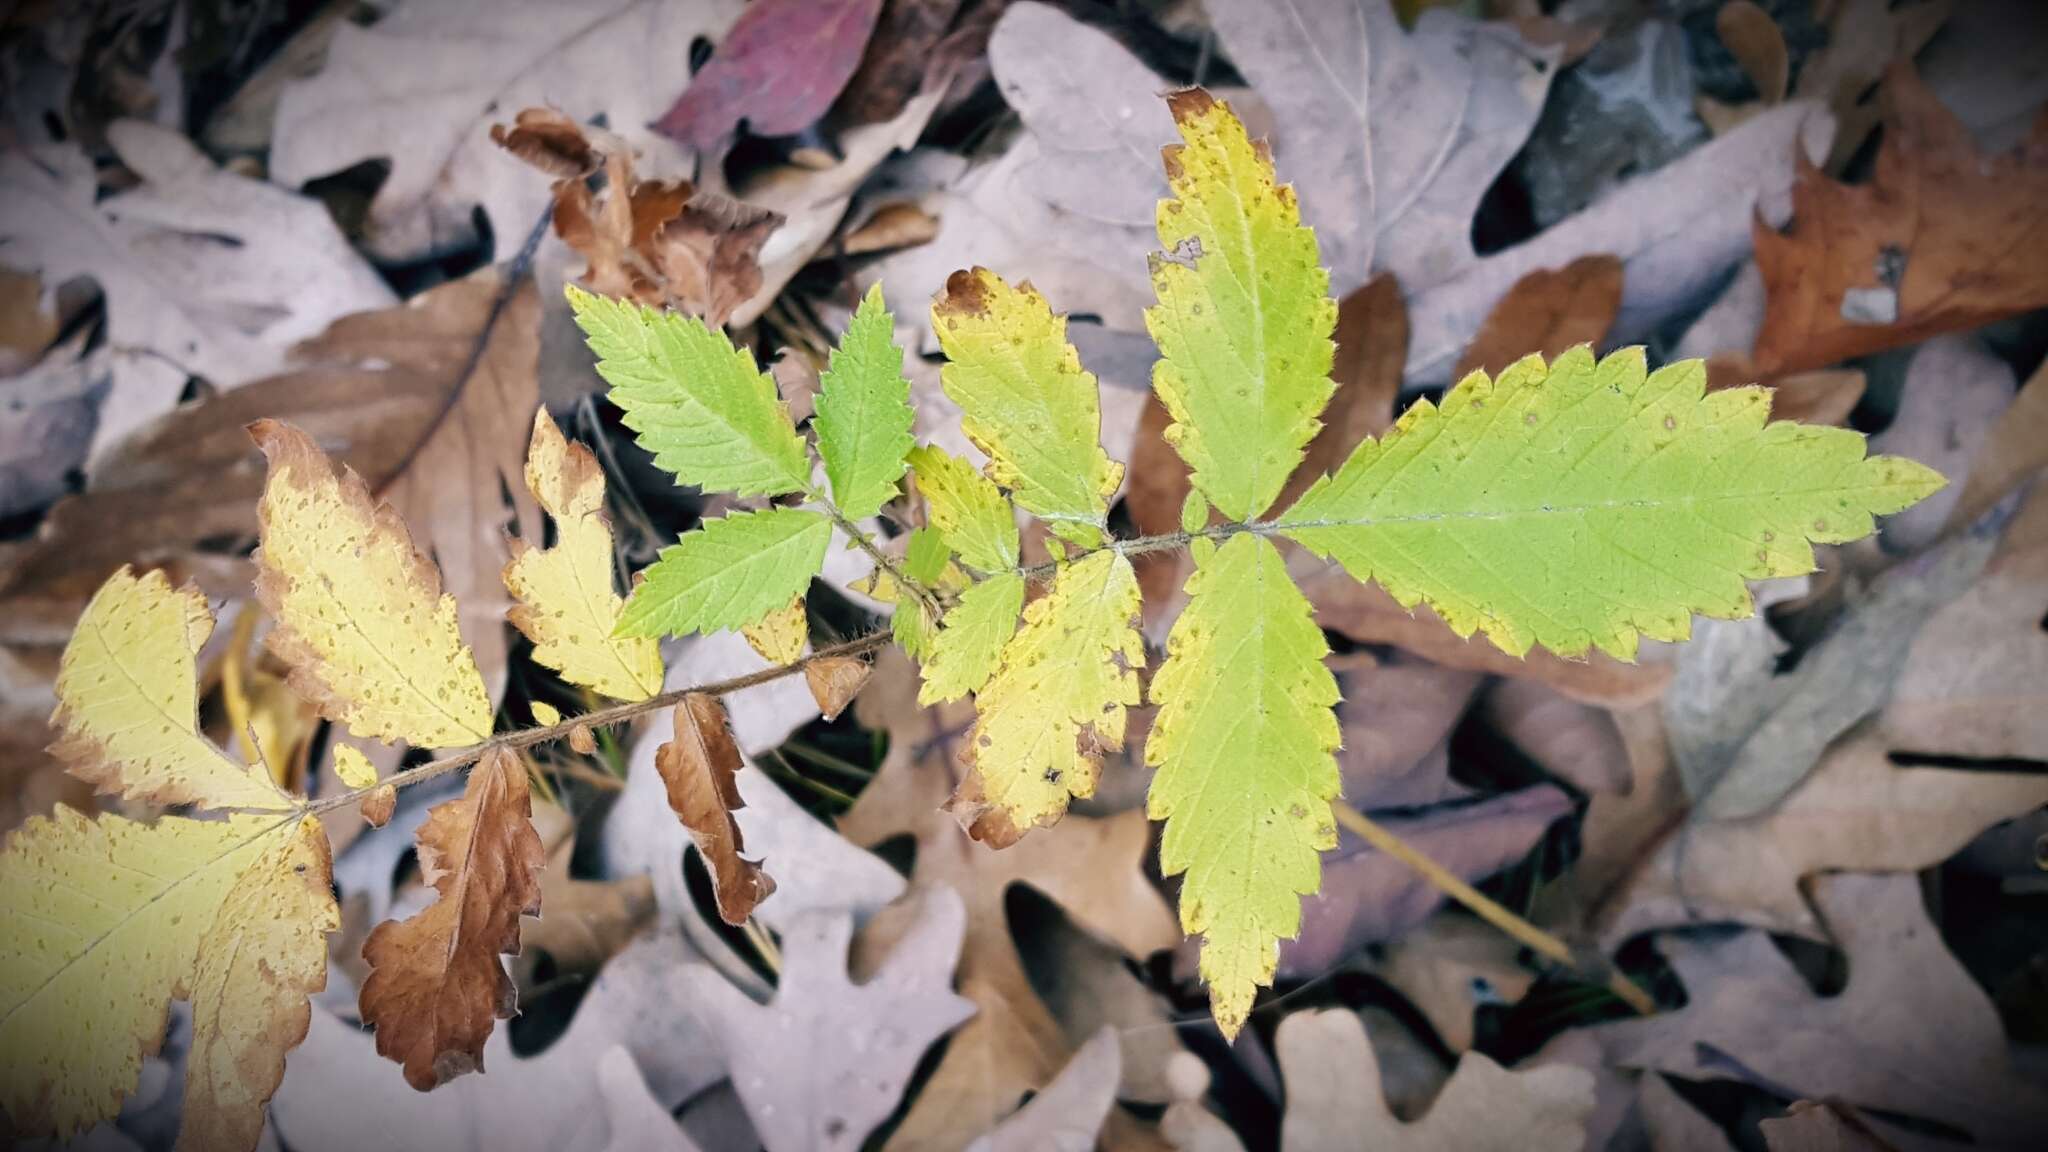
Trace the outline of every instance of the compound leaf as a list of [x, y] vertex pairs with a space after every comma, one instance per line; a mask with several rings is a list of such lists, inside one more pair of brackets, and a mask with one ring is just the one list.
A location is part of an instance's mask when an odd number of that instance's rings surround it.
[[1689, 637], [1692, 613], [1735, 619], [1754, 610], [1746, 581], [1811, 572], [1815, 564], [1810, 542], [1843, 543], [1871, 533], [1874, 515], [1900, 511], [1944, 485], [1941, 476], [1908, 459], [1866, 456], [1863, 435], [1844, 429], [1768, 421], [1770, 393], [1752, 386], [1707, 393], [1704, 365], [1688, 360], [1647, 375], [1642, 349], [1623, 349], [1598, 362], [1581, 346], [1548, 365], [1534, 355], [1511, 366], [1496, 380], [1473, 372], [1437, 404], [1416, 403], [1380, 441], [1365, 440], [1336, 474], [1320, 479], [1280, 521], [1287, 535], [1363, 580], [1376, 580], [1405, 607], [1425, 600], [1462, 636], [1479, 629], [1505, 651], [1520, 656], [1536, 643], [1567, 657], [1596, 648], [1622, 659], [1633, 659], [1640, 636], [1676, 641]]
[[1095, 377], [1082, 369], [1077, 352], [1066, 339], [1066, 324], [1028, 284], [1012, 287], [986, 268], [954, 272], [932, 307], [933, 326], [948, 360], [940, 372], [943, 389], [963, 409], [962, 430], [990, 458], [989, 477], [1014, 493], [1017, 503], [1046, 521], [1054, 530], [1086, 546], [1099, 541], [1110, 498], [1121, 481], [1123, 466], [1111, 461], [1100, 445], [1099, 394]]
[[1146, 323], [1162, 354], [1154, 369], [1154, 387], [1173, 419], [1165, 436], [1191, 468], [1193, 485], [1231, 520], [1246, 520], [1271, 506], [1320, 426], [1317, 417], [1335, 389], [1330, 375], [1337, 310], [1312, 229], [1302, 226], [1292, 187], [1278, 184], [1264, 142], [1254, 144], [1228, 105], [1192, 88], [1168, 98], [1185, 144], [1163, 150], [1173, 199], [1161, 200], [1155, 216], [1163, 254], [1153, 257], [1151, 275], [1159, 303], [1146, 311]]
[[749, 352], [735, 347], [725, 333], [696, 318], [658, 311], [631, 302], [597, 296], [572, 285], [565, 292], [598, 360], [597, 371], [611, 386], [610, 397], [624, 412], [624, 421], [659, 465], [684, 484], [742, 495], [778, 495], [806, 490], [810, 474], [805, 448], [769, 375], [761, 371]]
[[534, 658], [569, 681], [621, 700], [643, 700], [661, 690], [663, 668], [656, 639], [614, 634], [626, 601], [613, 588], [613, 538], [604, 514], [604, 476], [593, 454], [582, 445], [568, 442], [544, 408], [536, 414], [525, 472], [528, 486], [556, 523], [556, 545], [543, 550], [515, 538], [502, 578], [515, 600], [507, 618], [534, 643]]
[[1003, 572], [967, 589], [944, 618], [943, 626], [933, 641], [929, 660], [923, 665], [919, 703], [926, 705], [957, 699], [981, 690], [998, 667], [1004, 646], [1015, 633], [1025, 594], [1024, 578], [1013, 572]]
[[999, 668], [977, 696], [977, 721], [967, 743], [973, 771], [947, 805], [975, 838], [999, 847], [1015, 842], [1028, 829], [1058, 820], [1071, 798], [1092, 796], [1103, 752], [1122, 748], [1127, 706], [1141, 702], [1138, 674], [1146, 656], [1138, 629], [1140, 594], [1133, 568], [1122, 554], [1103, 549], [1069, 565], [1058, 574], [1050, 592], [1027, 608], [1023, 625], [1002, 649]]
[[55, 687], [59, 703], [51, 724], [63, 734], [51, 747], [74, 775], [106, 791], [156, 805], [197, 804], [206, 807], [283, 811], [295, 806], [260, 765], [252, 769], [234, 763], [197, 731], [196, 655], [212, 631], [214, 621], [203, 594], [194, 586], [174, 590], [161, 570], [138, 577], [124, 566], [102, 585], [84, 611], [63, 654]]
[[[10, 837], [0, 861], [0, 1104], [17, 1127], [67, 1137], [115, 1115], [124, 1096], [135, 1088], [143, 1056], [162, 1040], [171, 999], [193, 997], [202, 950], [221, 951], [210, 939], [218, 911], [243, 878], [301, 823], [292, 816], [237, 814], [218, 821], [165, 816], [148, 825], [107, 813], [93, 820], [61, 805], [51, 817], [33, 817]], [[323, 896], [329, 880], [317, 877]]]
[[814, 419], [819, 451], [837, 505], [844, 516], [855, 521], [875, 514], [894, 495], [905, 468], [905, 456], [915, 443], [911, 433], [914, 415], [909, 403], [910, 384], [903, 372], [903, 353], [893, 341], [893, 318], [884, 305], [879, 282], [867, 292], [821, 378]]
[[914, 448], [909, 457], [931, 520], [967, 564], [983, 572], [1001, 572], [1017, 567], [1019, 556], [1019, 535], [1013, 511], [999, 488], [967, 462], [932, 445]]
[[353, 469], [337, 469], [309, 436], [288, 424], [264, 419], [249, 426], [271, 467], [259, 508], [261, 539], [257, 595], [278, 624], [267, 636], [268, 647], [291, 669], [290, 685], [332, 719], [361, 735], [434, 747], [467, 746], [489, 737], [493, 713], [481, 674], [458, 629], [455, 600], [441, 593], [438, 570], [415, 550], [405, 525], [389, 505], [376, 502]]
[[662, 552], [632, 593], [617, 630], [632, 636], [680, 635], [720, 629], [735, 630], [754, 624], [802, 594], [822, 565], [831, 537], [831, 521], [823, 514], [811, 510], [777, 507], [755, 512], [741, 512], [708, 521]]
[[1330, 805], [1339, 791], [1336, 681], [1322, 661], [1329, 651], [1308, 602], [1287, 576], [1284, 558], [1270, 541], [1252, 534], [1232, 536], [1200, 564], [1188, 585], [1190, 600], [1169, 636], [1167, 657], [1152, 681], [1151, 697], [1160, 707], [1145, 746], [1145, 763], [1157, 769], [1148, 797], [1148, 815], [1166, 822], [1160, 862], [1166, 876], [1186, 873], [1179, 900], [1183, 930], [1204, 935], [1199, 970], [1211, 988], [1212, 1012], [1226, 1036], [1234, 1036], [1247, 1017], [1258, 985], [1271, 983], [1277, 959], [1277, 939], [1294, 937], [1300, 926], [1300, 896], [1317, 890], [1320, 880], [1318, 852], [1337, 843]]
[[364, 943], [362, 956], [371, 969], [358, 998], [362, 1020], [375, 1028], [377, 1052], [402, 1064], [406, 1081], [421, 1092], [483, 1066], [483, 1049], [497, 1019], [509, 1018], [516, 1010], [516, 988], [500, 956], [519, 953], [520, 916], [539, 914], [546, 852], [533, 826], [526, 768], [517, 754], [501, 746], [492, 748], [472, 769], [463, 796], [435, 807], [415, 834], [421, 873], [439, 894], [435, 902], [406, 920], [380, 923]]

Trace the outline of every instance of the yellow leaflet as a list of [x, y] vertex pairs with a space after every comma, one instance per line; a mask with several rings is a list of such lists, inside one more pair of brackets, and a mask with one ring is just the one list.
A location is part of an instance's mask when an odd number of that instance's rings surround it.
[[1166, 170], [1175, 199], [1161, 200], [1156, 215], [1158, 236], [1166, 254], [1152, 260], [1152, 278], [1159, 304], [1147, 310], [1145, 321], [1162, 354], [1154, 369], [1154, 387], [1173, 419], [1165, 436], [1191, 468], [1193, 484], [1231, 521], [1252, 518], [1271, 506], [1319, 427], [1318, 416], [1334, 390], [1331, 372], [1336, 309], [1312, 230], [1301, 225], [1292, 187], [1278, 184], [1264, 142], [1254, 144], [1228, 106], [1195, 88], [1173, 94], [1168, 101], [1186, 144], [1165, 149]]
[[1633, 659], [1640, 635], [1673, 642], [1689, 637], [1692, 613], [1736, 619], [1754, 610], [1746, 581], [1809, 572], [1815, 564], [1810, 542], [1838, 543], [1871, 533], [1874, 515], [1900, 511], [1942, 487], [1943, 478], [1909, 459], [1865, 456], [1864, 436], [1851, 430], [1768, 421], [1769, 393], [1753, 387], [1708, 393], [1701, 361], [1678, 362], [1647, 376], [1641, 348], [1623, 349], [1598, 362], [1581, 346], [1550, 365], [1533, 355], [1505, 369], [1497, 382], [1475, 371], [1435, 405], [1418, 402], [1379, 441], [1365, 440], [1338, 472], [1319, 481], [1279, 521], [1287, 536], [1343, 565], [1356, 580], [1376, 580], [1405, 607], [1426, 600], [1461, 636], [1480, 630], [1505, 651], [1520, 656], [1534, 643], [1571, 657], [1594, 647], [1622, 659]]
[[535, 644], [534, 658], [569, 681], [621, 700], [642, 700], [660, 691], [664, 670], [655, 638], [614, 635], [626, 601], [614, 591], [612, 535], [604, 514], [604, 478], [596, 459], [585, 446], [567, 441], [544, 408], [536, 413], [526, 470], [527, 485], [556, 523], [556, 544], [539, 551], [523, 540], [511, 540], [512, 557], [502, 576], [516, 603], [507, 618]]
[[185, 1105], [178, 1143], [179, 1152], [205, 1152], [254, 1148], [263, 1129], [265, 1104], [283, 1079], [286, 1053], [304, 1037], [310, 1021], [310, 996], [325, 988], [327, 976], [327, 934], [340, 928], [339, 910], [331, 890], [331, 858], [326, 834], [317, 821], [305, 820], [264, 838], [267, 849], [227, 894], [202, 942], [189, 997], [193, 1006], [193, 1046], [186, 1070]]
[[1199, 970], [1211, 988], [1212, 1012], [1226, 1037], [1234, 1037], [1250, 1010], [1258, 985], [1271, 983], [1279, 941], [1299, 932], [1301, 895], [1316, 891], [1321, 877], [1317, 852], [1337, 843], [1329, 804], [1339, 792], [1335, 680], [1322, 661], [1329, 651], [1308, 602], [1291, 581], [1279, 551], [1262, 536], [1233, 535], [1202, 563], [1188, 585], [1190, 600], [1169, 636], [1167, 657], [1151, 683], [1151, 697], [1160, 708], [1145, 746], [1145, 762], [1157, 769], [1148, 797], [1148, 815], [1167, 822], [1161, 846], [1161, 869], [1169, 876], [1186, 872], [1179, 904], [1183, 930], [1204, 935]]
[[[352, 745], [336, 744], [333, 749], [333, 762], [336, 775], [345, 786], [351, 789], [360, 789], [374, 786], [378, 778], [377, 770], [362, 751]], [[536, 704], [536, 715], [542, 705]]]
[[530, 703], [530, 710], [535, 721], [540, 725], [546, 727], [553, 727], [561, 722], [561, 715], [555, 707], [543, 701], [536, 700]]
[[808, 637], [807, 618], [803, 597], [798, 597], [784, 608], [770, 613], [755, 623], [741, 628], [742, 635], [757, 654], [771, 663], [780, 666], [790, 665], [800, 658]]
[[944, 618], [943, 626], [933, 642], [930, 659], [924, 666], [919, 702], [925, 705], [952, 700], [980, 691], [998, 667], [1004, 646], [1015, 632], [1026, 591], [1023, 576], [1006, 571], [968, 589]]
[[50, 818], [34, 817], [12, 834], [0, 859], [0, 1104], [19, 1128], [66, 1137], [116, 1114], [122, 1097], [134, 1089], [143, 1054], [161, 1041], [169, 1002], [190, 994], [197, 957], [218, 909], [244, 873], [295, 826], [296, 820], [271, 813], [204, 820], [166, 816], [147, 826], [109, 813], [93, 820], [61, 805]]
[[971, 464], [931, 445], [914, 448], [909, 457], [933, 524], [967, 564], [987, 574], [1016, 568], [1019, 554], [1019, 536], [1013, 511], [997, 486], [973, 468]]
[[481, 742], [490, 734], [492, 710], [480, 672], [457, 627], [455, 600], [441, 594], [438, 571], [414, 549], [404, 524], [389, 506], [375, 502], [352, 469], [339, 472], [305, 433], [275, 420], [253, 423], [251, 433], [269, 460], [270, 471], [260, 506], [259, 597], [278, 623], [267, 639], [271, 648], [291, 669], [290, 684], [328, 716], [360, 735], [430, 747], [453, 747]]
[[1049, 594], [1027, 607], [1023, 626], [1002, 650], [1000, 667], [976, 698], [978, 718], [967, 745], [979, 777], [981, 795], [962, 805], [963, 794], [955, 794], [955, 812], [979, 838], [1002, 844], [1034, 826], [1052, 823], [1064, 814], [1070, 796], [1087, 797], [1094, 789], [1102, 752], [1122, 748], [1127, 706], [1141, 701], [1137, 670], [1144, 665], [1144, 644], [1136, 626], [1140, 611], [1140, 592], [1130, 563], [1120, 553], [1104, 550], [1077, 561], [1059, 573]]
[[1110, 497], [1119, 485], [1124, 470], [1100, 448], [1099, 394], [1094, 376], [1082, 369], [1078, 355], [1065, 336], [1065, 318], [1052, 312], [1043, 298], [1026, 284], [1013, 288], [987, 269], [955, 272], [932, 308], [933, 325], [949, 361], [941, 371], [943, 389], [963, 410], [963, 430], [990, 459], [989, 475], [998, 484], [1013, 491], [1017, 503], [1047, 521], [1053, 530], [1086, 546], [1099, 541]]
[[283, 811], [295, 805], [264, 770], [239, 766], [197, 732], [196, 655], [211, 633], [214, 622], [203, 595], [194, 587], [173, 590], [163, 572], [152, 571], [137, 579], [126, 566], [103, 583], [84, 612], [63, 654], [55, 688], [59, 703], [51, 724], [63, 734], [51, 749], [75, 775], [105, 792], [117, 792], [142, 803]]

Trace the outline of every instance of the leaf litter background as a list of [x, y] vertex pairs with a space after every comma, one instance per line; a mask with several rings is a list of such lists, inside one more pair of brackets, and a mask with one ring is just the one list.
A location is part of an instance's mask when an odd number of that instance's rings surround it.
[[[535, 404], [598, 452], [627, 570], [727, 503], [670, 486], [621, 432], [561, 301], [565, 280], [721, 320], [756, 349], [801, 417], [829, 339], [879, 280], [911, 349], [921, 439], [973, 456], [937, 380], [925, 304], [953, 269], [981, 263], [1047, 294], [1104, 384], [1104, 447], [1130, 467], [1115, 515], [1133, 531], [1171, 530], [1188, 485], [1148, 391], [1151, 350], [1139, 324], [1170, 87], [1208, 84], [1265, 133], [1317, 232], [1341, 302], [1336, 400], [1297, 485], [1462, 372], [1585, 341], [1711, 359], [1715, 383], [1773, 383], [1780, 415], [1850, 425], [1950, 476], [1951, 488], [1802, 580], [1759, 588], [1765, 613], [1623, 663], [1509, 658], [1294, 556], [1339, 655], [1345, 798], [1583, 953], [1571, 971], [1543, 963], [1348, 836], [1239, 1044], [1214, 1033], [1155, 870], [1136, 751], [1075, 814], [1000, 854], [975, 846], [937, 806], [954, 789], [971, 708], [918, 708], [911, 665], [887, 655], [853, 708], [829, 722], [794, 679], [735, 696], [737, 830], [776, 878], [748, 933], [727, 928], [656, 763], [669, 716], [546, 755], [534, 781], [547, 917], [523, 921], [519, 1017], [491, 1037], [484, 1073], [416, 1094], [353, 1018], [369, 929], [426, 905], [412, 834], [455, 779], [408, 790], [382, 829], [331, 822], [345, 921], [307, 1043], [293, 1053], [265, 1135], [277, 1148], [1846, 1148], [2039, 1147], [2047, 1130], [2048, 494], [2035, 489], [2048, 453], [2048, 18], [2027, 0], [1463, 0], [1123, 0], [396, 0], [15, 5], [0, 28], [7, 97], [0, 171], [0, 821], [94, 800], [44, 753], [56, 658], [90, 590], [124, 561], [198, 580], [224, 612], [201, 662], [209, 733], [330, 794], [337, 741], [262, 654], [263, 608], [246, 596], [261, 468], [241, 426], [266, 415], [304, 426], [406, 515], [457, 597], [504, 727], [590, 703], [525, 659], [493, 590], [516, 537], [544, 540], [520, 471]], [[92, 1148], [169, 1147], [191, 1026], [180, 1018], [121, 1117], [78, 1141]], [[859, 553], [835, 551], [807, 600], [813, 645], [884, 627]], [[668, 652], [672, 688], [761, 667], [740, 637], [715, 633]], [[1179, 611], [1182, 560], [1154, 554], [1141, 567], [1149, 643]], [[1599, 986], [1609, 964], [1653, 990], [1663, 1011], [1638, 1018]]]

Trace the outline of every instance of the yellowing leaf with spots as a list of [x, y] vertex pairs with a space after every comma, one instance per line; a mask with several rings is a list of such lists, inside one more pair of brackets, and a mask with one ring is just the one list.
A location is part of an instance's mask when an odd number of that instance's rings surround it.
[[1299, 932], [1301, 896], [1315, 891], [1321, 879], [1318, 852], [1337, 843], [1330, 803], [1338, 794], [1336, 681], [1322, 661], [1329, 651], [1309, 603], [1288, 577], [1284, 560], [1270, 541], [1250, 533], [1233, 536], [1202, 561], [1188, 585], [1190, 600], [1169, 636], [1167, 657], [1150, 686], [1159, 711], [1145, 745], [1145, 762], [1157, 769], [1148, 796], [1148, 814], [1167, 823], [1160, 849], [1165, 875], [1186, 874], [1179, 899], [1182, 928], [1204, 936], [1199, 969], [1211, 988], [1212, 1013], [1228, 1038], [1241, 1029], [1259, 985], [1271, 983], [1277, 959], [1277, 941]]
[[948, 543], [967, 564], [985, 573], [997, 573], [1017, 567], [1019, 556], [1019, 535], [1013, 510], [996, 485], [965, 461], [933, 446], [918, 446], [909, 456], [933, 526], [939, 529]]
[[741, 629], [742, 635], [757, 654], [772, 664], [785, 667], [799, 659], [808, 637], [807, 615], [803, 598], [799, 596], [782, 609], [771, 612], [760, 620]]
[[1103, 753], [1123, 746], [1127, 706], [1140, 702], [1138, 671], [1144, 664], [1144, 645], [1137, 628], [1141, 597], [1132, 566], [1122, 554], [1104, 549], [1063, 568], [1055, 578], [1051, 591], [1026, 609], [1024, 624], [1002, 649], [999, 669], [976, 698], [978, 717], [967, 743], [973, 771], [949, 802], [949, 808], [975, 838], [1000, 847], [1013, 842], [1030, 828], [1058, 821], [1071, 797], [1092, 796]]
[[555, 522], [556, 544], [542, 551], [524, 540], [511, 540], [512, 556], [504, 571], [504, 582], [516, 601], [508, 619], [534, 643], [534, 658], [569, 681], [621, 700], [642, 700], [660, 691], [664, 671], [656, 639], [614, 635], [626, 601], [613, 589], [613, 536], [604, 515], [604, 477], [595, 457], [585, 446], [567, 441], [544, 408], [536, 414], [526, 469], [526, 483]]
[[1317, 417], [1335, 389], [1330, 373], [1337, 310], [1312, 230], [1301, 224], [1292, 188], [1278, 184], [1267, 147], [1253, 142], [1227, 105], [1194, 88], [1168, 97], [1184, 145], [1165, 148], [1165, 166], [1174, 198], [1159, 202], [1156, 229], [1165, 254], [1152, 258], [1152, 280], [1159, 303], [1146, 311], [1146, 324], [1162, 354], [1154, 369], [1154, 388], [1173, 419], [1164, 435], [1189, 465], [1194, 486], [1232, 521], [1259, 515], [1273, 503], [1320, 426]]
[[197, 655], [215, 624], [204, 597], [194, 586], [175, 590], [160, 570], [137, 577], [125, 566], [100, 587], [84, 612], [63, 655], [55, 688], [59, 703], [51, 723], [61, 734], [51, 749], [81, 779], [134, 800], [160, 805], [197, 804], [206, 807], [282, 811], [295, 805], [263, 769], [237, 765], [197, 731]]
[[[361, 750], [349, 744], [337, 744], [333, 747], [332, 756], [335, 773], [342, 784], [351, 789], [362, 789], [374, 786], [378, 779], [377, 770]], [[534, 707], [538, 717], [538, 709], [545, 706], [536, 701]]]
[[[237, 1083], [229, 1094], [200, 1086], [218, 1073], [201, 1070], [187, 1097], [187, 1124], [197, 1112], [223, 1120], [239, 1148], [251, 1147], [261, 1127], [261, 1109], [282, 1074], [282, 1054], [303, 1035], [305, 997], [325, 982], [325, 935], [338, 921], [327, 874], [325, 835], [315, 823], [287, 815], [235, 815], [219, 821], [167, 816], [147, 825], [109, 814], [92, 819], [61, 806], [51, 818], [35, 817], [12, 835], [0, 857], [0, 1102], [18, 1129], [67, 1137], [115, 1114], [123, 1097], [134, 1089], [143, 1056], [161, 1041], [171, 999], [192, 999], [201, 1027], [232, 1016], [234, 1029], [200, 1037], [203, 1063], [222, 1055], [236, 1063]], [[267, 907], [294, 924], [277, 937], [255, 942]], [[251, 890], [281, 884], [297, 894], [280, 900]], [[303, 835], [318, 839], [317, 849], [293, 847]], [[258, 956], [271, 967], [266, 975], [253, 971]]]
[[1634, 656], [1640, 636], [1679, 641], [1689, 636], [1693, 613], [1735, 619], [1754, 610], [1746, 581], [1808, 573], [1815, 565], [1810, 542], [1843, 543], [1871, 533], [1874, 515], [1900, 511], [1942, 487], [1942, 477], [1909, 459], [1866, 456], [1863, 435], [1844, 429], [1768, 421], [1770, 394], [1754, 387], [1708, 392], [1703, 364], [1687, 360], [1647, 374], [1642, 349], [1623, 349], [1598, 362], [1581, 346], [1548, 365], [1533, 355], [1511, 366], [1496, 380], [1474, 372], [1435, 405], [1420, 401], [1380, 441], [1366, 440], [1336, 473], [1317, 482], [1279, 521], [1290, 538], [1342, 564], [1356, 579], [1377, 581], [1405, 607], [1427, 601], [1461, 636], [1479, 630], [1512, 655], [1538, 644], [1569, 657], [1594, 647], [1625, 660]]
[[431, 747], [462, 746], [481, 742], [491, 734], [492, 710], [480, 671], [458, 630], [455, 600], [441, 593], [438, 571], [416, 551], [404, 524], [390, 506], [375, 501], [353, 469], [337, 469], [309, 436], [289, 425], [267, 419], [251, 425], [251, 433], [269, 461], [270, 472], [261, 501], [258, 597], [278, 623], [267, 639], [271, 650], [291, 668], [290, 685], [331, 719], [345, 724], [358, 735]]
[[928, 705], [956, 699], [981, 690], [998, 667], [1004, 647], [1016, 631], [1025, 593], [1024, 579], [1014, 572], [1005, 572], [970, 587], [947, 613], [922, 670], [923, 680], [918, 703]]
[[806, 490], [811, 475], [806, 451], [770, 376], [761, 370], [749, 351], [734, 346], [724, 332], [697, 319], [604, 297], [570, 286], [566, 291], [577, 320], [599, 360], [597, 371], [612, 386], [608, 396], [625, 412], [624, 421], [659, 466], [675, 475], [679, 483], [744, 495], [778, 495]]
[[310, 1022], [310, 997], [326, 987], [328, 957], [326, 936], [340, 927], [339, 910], [331, 890], [331, 858], [327, 834], [316, 821], [306, 820], [265, 838], [266, 851], [227, 894], [202, 942], [192, 983], [193, 1045], [187, 1065], [183, 1116], [178, 1143], [180, 1152], [254, 1148], [263, 1129], [265, 1104], [282, 1081], [287, 1052], [305, 1038]]
[[962, 425], [967, 436], [990, 457], [989, 475], [997, 484], [1012, 491], [1018, 504], [1045, 520], [1054, 531], [1085, 545], [1099, 541], [1111, 496], [1121, 481], [1123, 466], [1110, 460], [1100, 445], [1099, 395], [1095, 377], [1082, 369], [1077, 352], [1066, 339], [1066, 323], [1029, 284], [1013, 287], [985, 268], [955, 272], [932, 307], [933, 326], [948, 360], [941, 370], [942, 388], [963, 410]]

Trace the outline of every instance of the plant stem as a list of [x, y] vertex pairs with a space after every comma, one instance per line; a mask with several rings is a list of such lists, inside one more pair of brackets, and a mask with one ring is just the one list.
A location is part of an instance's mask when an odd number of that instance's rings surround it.
[[381, 787], [402, 788], [464, 768], [496, 749], [518, 750], [564, 738], [577, 727], [601, 728], [670, 706], [691, 694], [720, 696], [803, 672], [810, 663], [821, 659], [861, 655], [885, 646], [890, 640], [888, 633], [878, 633], [821, 649], [789, 665], [773, 667], [716, 682], [673, 690], [641, 700], [626, 702], [564, 720], [554, 725], [500, 733], [481, 743], [386, 777], [373, 786], [344, 793], [309, 804], [304, 811], [317, 814], [359, 802]]
[[[1340, 802], [1333, 802], [1332, 809], [1337, 821], [1376, 849], [1416, 870], [1430, 884], [1528, 948], [1568, 968], [1582, 968], [1570, 947], [1564, 941], [1538, 928], [1489, 897], [1366, 815]], [[1604, 983], [1609, 991], [1642, 1015], [1654, 1015], [1658, 1009], [1653, 998], [1621, 972], [1609, 970]]]
[[842, 514], [835, 504], [813, 492], [813, 498], [824, 507], [837, 527], [863, 551], [867, 554], [877, 567], [886, 572], [900, 589], [906, 590], [923, 604], [935, 622], [943, 615], [943, 609], [931, 591], [919, 582], [910, 579], [902, 570], [899, 564], [880, 550], [863, 530]]

